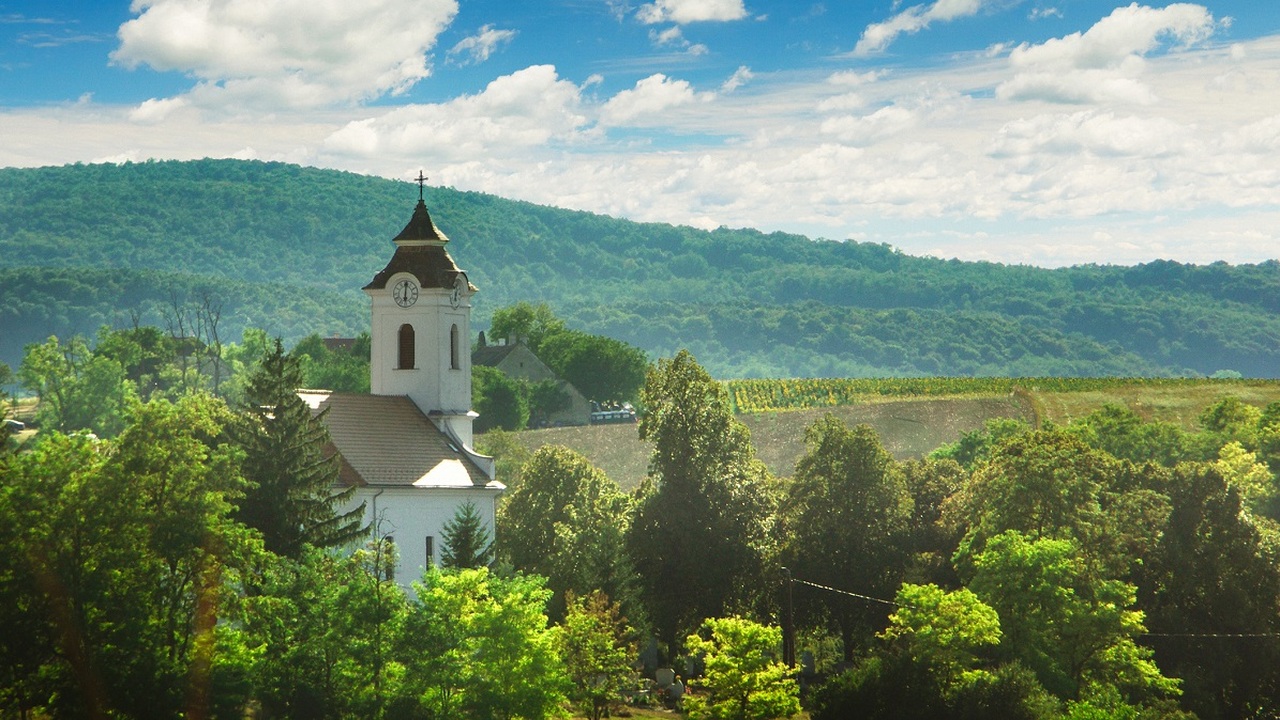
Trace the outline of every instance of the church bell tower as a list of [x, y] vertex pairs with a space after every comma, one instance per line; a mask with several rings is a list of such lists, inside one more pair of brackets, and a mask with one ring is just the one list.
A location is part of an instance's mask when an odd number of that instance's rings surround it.
[[445, 433], [468, 449], [472, 444], [472, 422], [476, 415], [471, 409], [470, 297], [476, 290], [445, 249], [449, 239], [433, 225], [422, 194], [426, 177], [418, 174], [419, 200], [406, 227], [393, 240], [396, 248], [388, 264], [362, 289], [372, 300], [371, 355], [371, 393], [377, 395], [406, 395]]

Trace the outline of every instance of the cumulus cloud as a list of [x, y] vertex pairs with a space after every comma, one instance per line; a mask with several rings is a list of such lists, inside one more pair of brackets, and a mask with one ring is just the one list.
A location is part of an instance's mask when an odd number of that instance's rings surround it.
[[1168, 42], [1185, 47], [1202, 42], [1212, 35], [1217, 26], [1212, 15], [1202, 6], [1183, 3], [1157, 9], [1135, 4], [1115, 10], [1086, 31], [1048, 40], [1044, 44], [1019, 46], [1010, 53], [1009, 62], [1016, 74], [996, 88], [997, 97], [1008, 100], [1037, 100], [1066, 103], [1114, 102], [1148, 104], [1157, 99], [1153, 92], [1139, 80], [1146, 68], [1144, 57]]
[[865, 116], [845, 115], [826, 119], [821, 125], [822, 132], [844, 143], [855, 146], [867, 146], [909, 129], [917, 123], [917, 114], [911, 110], [895, 105], [889, 105]]
[[634, 124], [637, 119], [657, 116], [664, 112], [677, 107], [712, 99], [713, 94], [695, 92], [688, 81], [671, 79], [660, 72], [638, 81], [634, 88], [621, 91], [607, 101], [600, 110], [600, 123], [607, 126], [625, 126]]
[[640, 6], [635, 16], [642, 22], [648, 24], [671, 22], [680, 25], [696, 22], [715, 21], [731, 21], [746, 18], [747, 12], [742, 0], [657, 0], [651, 3]]
[[326, 151], [353, 157], [368, 157], [390, 154], [428, 154], [443, 161], [497, 157], [516, 149], [528, 149], [570, 140], [588, 121], [581, 108], [581, 92], [578, 86], [559, 78], [553, 66], [540, 64], [494, 80], [480, 93], [455, 99], [446, 103], [402, 106], [382, 115], [350, 122], [324, 139]]
[[160, 71], [180, 71], [194, 76], [199, 81], [189, 94], [192, 104], [211, 106], [230, 103], [316, 107], [337, 103], [357, 102], [403, 91], [430, 74], [426, 53], [458, 11], [456, 0], [265, 0], [134, 0], [133, 9], [140, 14], [118, 28], [119, 47], [111, 54], [112, 61], [130, 69], [145, 65]]
[[484, 62], [499, 48], [510, 43], [515, 37], [517, 33], [512, 30], [505, 30], [495, 29], [492, 24], [483, 26], [476, 35], [461, 40], [450, 49], [447, 54], [452, 59], [463, 56], [462, 60], [453, 60], [462, 65]]
[[1111, 112], [1082, 111], [1065, 115], [1045, 114], [1008, 123], [999, 130], [993, 143], [991, 153], [995, 157], [1024, 159], [1054, 157], [1074, 160], [1083, 157], [1122, 157], [1156, 159], [1194, 150], [1195, 134], [1193, 129], [1164, 118], [1143, 118], [1132, 115], [1121, 116]]
[[904, 33], [912, 34], [924, 29], [934, 22], [944, 22], [977, 14], [983, 6], [992, 4], [992, 0], [936, 0], [933, 4], [912, 6], [884, 22], [869, 25], [864, 31], [854, 50], [855, 54], [865, 55], [884, 50], [900, 35]]

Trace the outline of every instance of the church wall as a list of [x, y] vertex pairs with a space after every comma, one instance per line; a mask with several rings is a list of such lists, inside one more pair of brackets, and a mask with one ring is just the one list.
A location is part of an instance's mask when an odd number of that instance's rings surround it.
[[419, 488], [406, 486], [375, 489], [366, 487], [358, 489], [347, 509], [366, 502], [365, 522], [372, 522], [371, 537], [392, 536], [401, 558], [396, 571], [396, 582], [408, 590], [412, 582], [420, 579], [427, 565], [426, 537], [434, 538], [434, 562], [438, 564], [444, 544], [442, 528], [454, 518], [458, 509], [471, 499], [493, 539], [494, 534], [496, 503], [500, 490], [491, 488]]

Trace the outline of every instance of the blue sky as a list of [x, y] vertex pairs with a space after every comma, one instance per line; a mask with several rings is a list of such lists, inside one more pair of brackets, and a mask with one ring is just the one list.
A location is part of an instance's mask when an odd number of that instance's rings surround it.
[[1154, 260], [1255, 262], [1280, 256], [1280, 7], [1278, 0], [1132, 4], [1091, 0], [989, 0], [774, 2], [747, 0], [546, 0], [538, 3], [503, 0], [0, 0], [0, 167], [222, 156], [277, 160], [405, 179], [424, 169], [433, 183], [645, 221], [782, 230], [822, 237], [887, 243], [912, 254], [1053, 266]]

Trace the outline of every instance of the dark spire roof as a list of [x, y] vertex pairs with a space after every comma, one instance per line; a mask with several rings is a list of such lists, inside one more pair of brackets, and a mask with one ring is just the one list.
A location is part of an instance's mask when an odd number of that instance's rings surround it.
[[[465, 273], [460, 270], [445, 248], [448, 238], [434, 226], [422, 197], [421, 182], [426, 179], [420, 177], [420, 198], [408, 224], [394, 239], [396, 250], [386, 267], [376, 275], [364, 289], [384, 289], [391, 276], [398, 272], [407, 272], [413, 274], [422, 288], [452, 288], [459, 275], [465, 280]], [[469, 292], [475, 292], [475, 288], [468, 283]]]
[[435, 228], [423, 199], [420, 197], [409, 222], [400, 233], [393, 240], [398, 243], [402, 241], [425, 241], [448, 242], [447, 238]]

